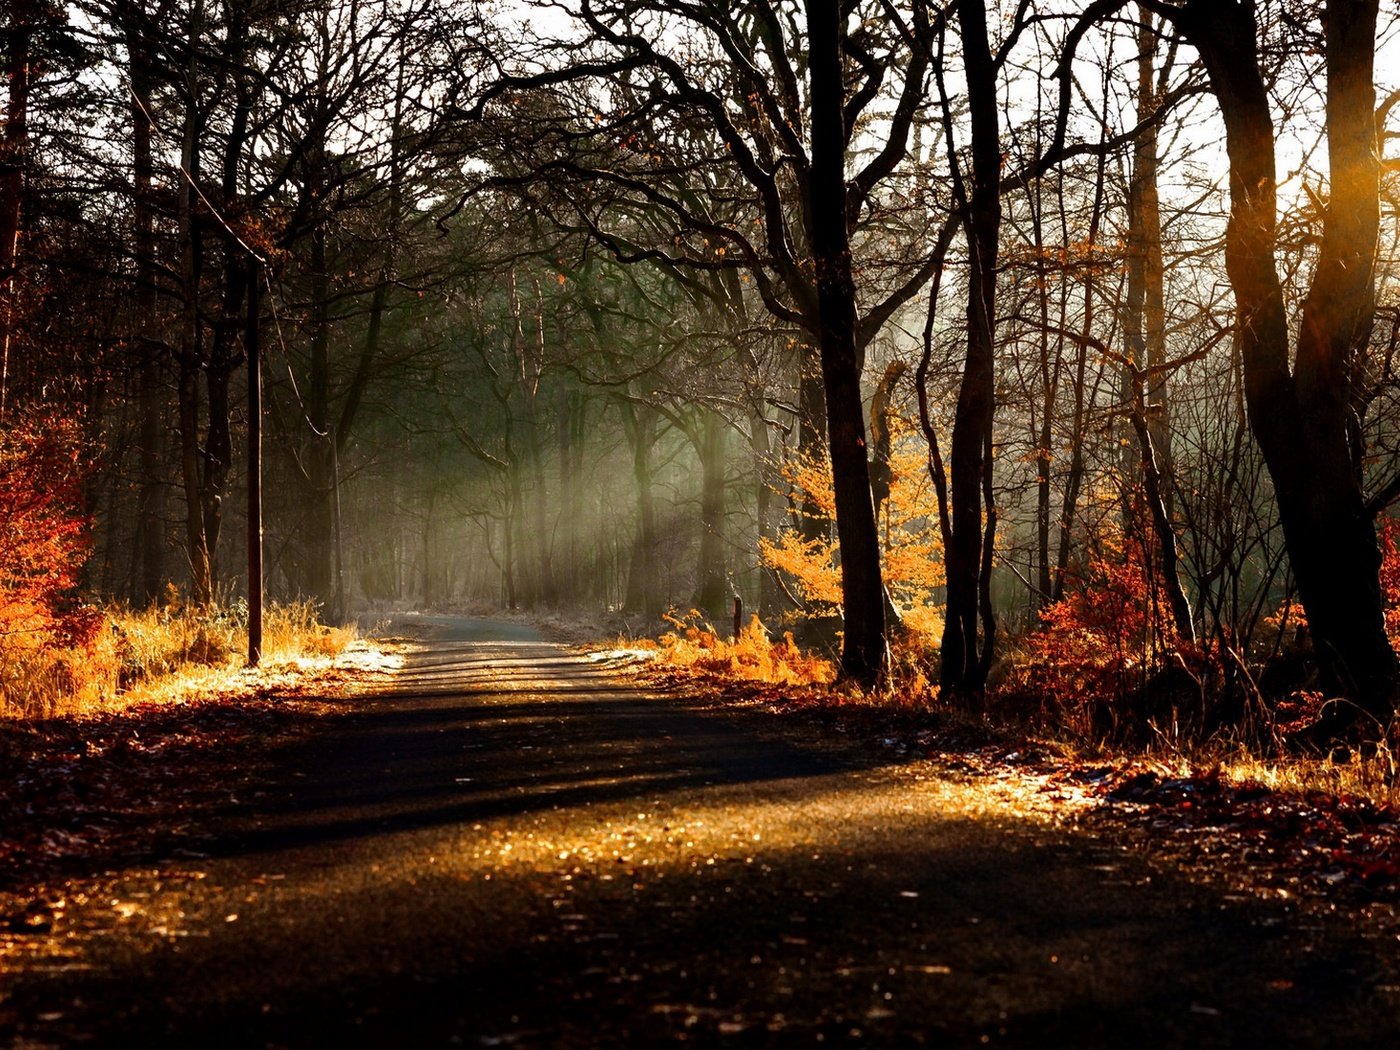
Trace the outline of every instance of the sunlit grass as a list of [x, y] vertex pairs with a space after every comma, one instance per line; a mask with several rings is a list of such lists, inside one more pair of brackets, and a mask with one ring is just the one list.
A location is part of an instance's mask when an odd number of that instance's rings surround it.
[[755, 615], [735, 640], [727, 641], [693, 609], [687, 616], [668, 615], [666, 619], [676, 629], [665, 634], [655, 643], [644, 640], [634, 645], [657, 647], [660, 659], [670, 665], [739, 679], [783, 685], [831, 684], [836, 678], [836, 668], [829, 660], [801, 649], [795, 644], [791, 632], [775, 640]]
[[142, 611], [116, 606], [105, 611], [102, 622], [90, 640], [67, 647], [27, 647], [18, 639], [7, 639], [0, 646], [0, 718], [23, 719], [113, 711], [143, 703], [168, 703], [248, 684], [250, 679], [327, 666], [357, 638], [356, 627], [329, 627], [318, 622], [315, 604], [304, 601], [270, 606], [265, 613], [262, 669], [257, 672], [246, 671], [247, 611], [240, 603], [225, 603], [199, 609], [174, 601]]
[[1312, 793], [1368, 799], [1380, 805], [1400, 805], [1400, 778], [1395, 757], [1384, 740], [1357, 748], [1342, 747], [1327, 755], [1294, 754], [1279, 746], [1252, 747], [1236, 732], [1227, 731], [1202, 739], [1160, 733], [1146, 742], [1113, 742], [1082, 719], [1066, 718], [1049, 706], [1030, 712], [995, 703], [991, 715], [973, 715], [941, 701], [936, 675], [936, 651], [916, 634], [893, 647], [891, 672], [881, 687], [868, 691], [839, 687], [837, 669], [830, 660], [797, 648], [790, 634], [775, 642], [755, 616], [736, 641], [727, 641], [694, 611], [684, 617], [667, 617], [675, 629], [656, 640], [629, 641], [605, 655], [635, 659], [647, 656], [661, 665], [736, 680], [786, 686], [830, 686], [830, 705], [861, 707], [876, 716], [882, 707], [896, 718], [923, 711], [936, 718], [943, 729], [965, 718], [971, 728], [991, 729], [1008, 748], [1019, 738], [1032, 745], [1050, 767], [1071, 768], [1088, 764], [1147, 765], [1166, 777], [1187, 777], [1209, 772], [1237, 785], [1258, 785], [1283, 794], [1305, 796]]
[[1343, 747], [1327, 756], [1259, 754], [1235, 743], [1224, 741], [1209, 741], [1185, 749], [1167, 760], [1166, 765], [1182, 775], [1203, 770], [1216, 770], [1224, 781], [1238, 785], [1259, 785], [1279, 793], [1302, 796], [1320, 794], [1344, 798], [1364, 798], [1381, 805], [1400, 805], [1400, 784], [1396, 778], [1394, 760], [1385, 743], [1356, 750]]

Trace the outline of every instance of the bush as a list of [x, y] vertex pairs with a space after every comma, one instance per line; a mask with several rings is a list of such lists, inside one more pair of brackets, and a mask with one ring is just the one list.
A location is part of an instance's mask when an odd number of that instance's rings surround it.
[[82, 486], [88, 468], [77, 421], [37, 412], [11, 417], [0, 428], [0, 690], [9, 706], [25, 706], [68, 681], [93, 646], [101, 626], [101, 616], [77, 600], [77, 583], [88, 548], [88, 519], [82, 508]]
[[1154, 580], [1144, 551], [1136, 541], [1109, 544], [1089, 559], [1061, 600], [1043, 609], [1040, 626], [1024, 640], [1020, 657], [998, 691], [1000, 700], [1027, 713], [1028, 701], [1040, 707], [1041, 713], [1086, 737], [1142, 736], [1154, 727], [1177, 734], [1185, 728], [1200, 729], [1205, 723], [1205, 691], [1220, 680], [1218, 659], [1207, 649], [1181, 641], [1171, 630], [1162, 584]]

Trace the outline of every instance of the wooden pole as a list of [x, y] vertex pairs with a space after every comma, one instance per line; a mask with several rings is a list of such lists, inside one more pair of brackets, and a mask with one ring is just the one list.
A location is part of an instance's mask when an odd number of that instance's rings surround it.
[[262, 649], [264, 584], [261, 479], [261, 404], [259, 298], [262, 269], [259, 260], [253, 259], [249, 265], [248, 308], [245, 332], [245, 348], [248, 372], [248, 646], [247, 662], [251, 668], [259, 665]]
[[742, 597], [737, 593], [733, 593], [733, 640], [737, 642], [742, 631], [743, 621], [743, 610]]
[[332, 469], [332, 503], [334, 542], [334, 566], [335, 578], [332, 617], [333, 622], [338, 625], [345, 623], [347, 617], [344, 584], [342, 530], [340, 487], [340, 471], [338, 459], [338, 437], [336, 429], [332, 426], [329, 433], [331, 465]]

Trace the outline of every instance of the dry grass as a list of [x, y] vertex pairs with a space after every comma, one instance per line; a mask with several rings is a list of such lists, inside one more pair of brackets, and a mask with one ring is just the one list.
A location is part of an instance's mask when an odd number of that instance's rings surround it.
[[1363, 798], [1380, 805], [1400, 806], [1400, 782], [1397, 778], [1394, 756], [1386, 743], [1368, 744], [1360, 748], [1340, 747], [1326, 756], [1261, 754], [1229, 739], [1217, 739], [1153, 755], [1167, 771], [1182, 775], [1203, 770], [1217, 770], [1224, 781], [1238, 785], [1259, 785], [1283, 794], [1305, 796], [1319, 793], [1340, 798]]
[[[10, 638], [0, 643], [0, 718], [30, 719], [118, 710], [139, 703], [172, 702], [193, 694], [216, 691], [248, 673], [244, 670], [247, 642], [246, 609], [240, 604], [226, 603], [199, 610], [174, 601], [142, 611], [113, 606], [89, 643], [68, 648], [28, 648]], [[263, 667], [271, 673], [289, 666], [327, 663], [356, 639], [355, 627], [333, 628], [319, 624], [313, 602], [269, 606], [264, 618]]]
[[738, 679], [784, 685], [830, 684], [836, 679], [836, 669], [831, 662], [798, 648], [789, 632], [776, 642], [755, 615], [734, 641], [726, 641], [693, 609], [686, 617], [669, 615], [665, 618], [677, 629], [664, 634], [656, 644], [645, 641], [633, 644], [657, 647], [661, 660], [673, 665]]
[[[1186, 777], [1215, 770], [1226, 783], [1260, 785], [1284, 794], [1302, 796], [1318, 793], [1343, 798], [1364, 798], [1381, 805], [1400, 806], [1400, 783], [1396, 757], [1385, 743], [1338, 749], [1328, 756], [1291, 755], [1272, 748], [1268, 754], [1246, 745], [1237, 734], [1223, 734], [1204, 741], [1158, 734], [1154, 742], [1134, 745], [1116, 744], [1061, 719], [1047, 723], [1042, 710], [1035, 718], [1002, 706], [997, 722], [1014, 737], [1023, 736], [1062, 765], [1145, 762], [1165, 776]], [[618, 643], [654, 653], [659, 663], [736, 680], [798, 686], [826, 686], [834, 684], [838, 671], [831, 661], [798, 649], [790, 634], [775, 642], [755, 616], [736, 641], [727, 641], [694, 610], [685, 617], [667, 616], [674, 629], [658, 640]], [[890, 679], [879, 689], [869, 692], [841, 690], [839, 704], [874, 709], [884, 708], [896, 717], [921, 710], [955, 718], [959, 712], [941, 703], [928, 651], [915, 640], [895, 649]]]

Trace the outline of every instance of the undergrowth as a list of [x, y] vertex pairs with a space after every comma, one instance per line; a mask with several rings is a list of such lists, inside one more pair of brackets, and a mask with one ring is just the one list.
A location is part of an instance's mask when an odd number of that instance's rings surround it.
[[[237, 674], [246, 662], [247, 612], [242, 602], [225, 602], [202, 608], [185, 605], [172, 593], [164, 604], [140, 611], [117, 605], [104, 611], [94, 631], [65, 645], [25, 645], [11, 636], [0, 643], [0, 718], [26, 719], [83, 714], [120, 709], [138, 703], [176, 701], [192, 691], [217, 688]], [[264, 613], [262, 662], [270, 668], [298, 661], [332, 658], [357, 637], [354, 627], [334, 628], [320, 624], [312, 601], [270, 605]]]
[[[1177, 777], [1205, 771], [1231, 783], [1260, 785], [1274, 791], [1303, 795], [1319, 792], [1340, 797], [1361, 797], [1392, 806], [1400, 802], [1395, 756], [1384, 740], [1357, 747], [1338, 747], [1323, 755], [1293, 754], [1280, 747], [1277, 733], [1260, 737], [1258, 726], [1224, 726], [1206, 735], [1149, 719], [1143, 733], [1131, 739], [1105, 731], [1085, 714], [1084, 697], [1054, 676], [1039, 682], [1041, 702], [1028, 709], [1023, 703], [1027, 675], [1052, 663], [1052, 654], [1039, 649], [1030, 656], [1019, 652], [1003, 695], [994, 695], [980, 722], [1046, 747], [1066, 763], [1147, 763]], [[725, 678], [782, 686], [829, 687], [837, 685], [838, 669], [831, 660], [797, 647], [790, 633], [776, 639], [754, 615], [736, 640], [726, 640], [694, 610], [684, 616], [671, 614], [664, 617], [673, 628], [654, 642], [630, 643], [653, 649], [665, 665]], [[913, 636], [893, 645], [889, 676], [879, 688], [867, 692], [841, 686], [827, 691], [830, 705], [889, 711], [891, 718], [905, 719], [911, 711], [956, 721], [970, 714], [940, 701], [937, 683], [937, 654]], [[1281, 702], [1269, 721], [1281, 725], [1290, 715], [1292, 701]], [[1101, 649], [1099, 659], [1116, 671], [1116, 651]], [[1058, 700], [1047, 699], [1050, 686], [1064, 690]], [[1073, 670], [1079, 671], [1092, 662], [1086, 655]], [[1107, 699], [1107, 690], [1096, 691], [1095, 700]]]
[[726, 642], [696, 609], [686, 615], [669, 614], [664, 617], [675, 629], [663, 634], [656, 643], [648, 643], [658, 649], [662, 660], [671, 665], [739, 679], [783, 685], [825, 685], [836, 681], [836, 669], [830, 660], [803, 650], [796, 645], [790, 632], [775, 640], [755, 614], [736, 639]]

